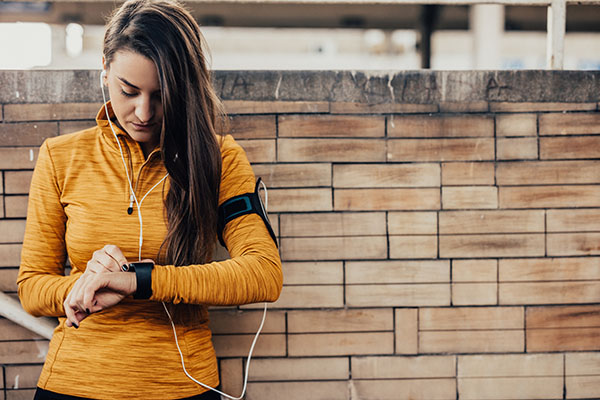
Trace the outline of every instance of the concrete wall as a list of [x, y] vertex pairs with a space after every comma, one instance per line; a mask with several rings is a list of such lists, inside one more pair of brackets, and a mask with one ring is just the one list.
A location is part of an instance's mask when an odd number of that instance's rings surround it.
[[[284, 261], [285, 286], [280, 300], [272, 305], [252, 363], [247, 399], [580, 399], [600, 396], [600, 72], [415, 72], [370, 74], [363, 72], [234, 72], [217, 72], [215, 83], [232, 118], [232, 132], [246, 150], [256, 171], [269, 185], [269, 205]], [[99, 106], [98, 73], [87, 71], [0, 71], [0, 289], [14, 294], [29, 180], [42, 139], [90, 126]], [[0, 319], [1, 399], [30, 399], [48, 343], [6, 320]], [[211, 311], [224, 389], [237, 395], [241, 389], [243, 362], [260, 317], [259, 306]]]

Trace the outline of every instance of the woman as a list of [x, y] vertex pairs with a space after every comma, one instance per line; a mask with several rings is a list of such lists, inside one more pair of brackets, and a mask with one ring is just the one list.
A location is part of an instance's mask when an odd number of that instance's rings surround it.
[[[255, 178], [244, 153], [231, 136], [219, 137], [217, 127], [222, 125], [221, 104], [215, 95], [201, 45], [202, 37], [196, 22], [180, 5], [162, 0], [129, 0], [111, 18], [104, 39], [102, 84], [108, 88], [111, 100], [97, 113], [97, 127], [47, 140], [41, 147], [31, 186], [26, 230], [18, 279], [19, 295], [24, 308], [33, 315], [60, 317], [39, 381], [36, 399], [100, 398], [105, 399], [138, 398], [142, 399], [219, 398], [217, 394], [189, 379], [187, 374], [210, 387], [219, 385], [216, 359], [208, 326], [207, 305], [232, 305], [277, 300], [283, 281], [278, 250], [262, 217], [252, 212], [230, 220], [218, 231], [218, 208], [230, 199], [255, 190]], [[232, 258], [221, 262], [210, 262], [217, 235], [222, 238]], [[71, 275], [63, 276], [67, 257], [72, 267]], [[144, 259], [144, 264], [129, 264]]]

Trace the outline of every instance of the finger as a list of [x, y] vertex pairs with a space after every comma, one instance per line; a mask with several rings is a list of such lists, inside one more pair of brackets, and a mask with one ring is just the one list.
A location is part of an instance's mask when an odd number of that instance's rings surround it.
[[105, 275], [97, 275], [88, 282], [82, 289], [82, 306], [87, 313], [98, 311], [93, 307], [97, 304], [94, 304], [96, 292], [106, 286], [105, 280]]
[[110, 271], [116, 272], [121, 271], [121, 266], [128, 263], [128, 261], [119, 247], [115, 245], [106, 245], [103, 249], [106, 255], [107, 255], [114, 261], [115, 269]]
[[64, 307], [66, 319], [65, 323], [67, 327], [74, 327], [78, 328], [78, 317], [77, 319], [75, 315], [75, 311], [70, 305], [70, 301], [69, 296], [68, 296], [64, 303]]
[[88, 261], [86, 268], [86, 272], [97, 273], [106, 272], [110, 272], [110, 269], [106, 267], [106, 266], [99, 262], [95, 259], [92, 259]]
[[151, 259], [144, 259], [140, 261], [143, 262], [152, 262], [150, 263], [155, 264], [155, 261]]

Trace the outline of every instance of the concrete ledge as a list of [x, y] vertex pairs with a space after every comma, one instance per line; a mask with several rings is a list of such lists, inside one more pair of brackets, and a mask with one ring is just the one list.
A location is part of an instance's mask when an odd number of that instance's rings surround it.
[[[433, 104], [459, 102], [554, 102], [587, 103], [600, 101], [600, 71], [566, 71], [522, 70], [518, 71], [290, 71], [215, 71], [214, 82], [216, 89], [223, 100], [352, 102], [375, 104]], [[0, 104], [41, 103], [97, 102], [102, 100], [99, 84], [99, 71], [91, 70], [0, 70]]]

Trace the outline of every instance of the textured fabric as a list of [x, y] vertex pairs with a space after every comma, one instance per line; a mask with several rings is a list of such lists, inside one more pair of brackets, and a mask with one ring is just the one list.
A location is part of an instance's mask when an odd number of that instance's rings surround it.
[[[102, 107], [97, 117], [97, 126], [83, 131], [46, 140], [41, 147], [31, 184], [27, 222], [18, 281], [19, 294], [23, 307], [34, 316], [59, 316], [59, 324], [54, 333], [38, 386], [49, 391], [84, 397], [110, 399], [136, 398], [151, 399], [173, 399], [196, 395], [206, 391], [184, 375], [169, 321], [160, 301], [174, 303], [186, 318], [176, 319], [177, 334], [188, 372], [198, 380], [213, 387], [219, 384], [217, 366], [208, 323], [207, 305], [233, 305], [276, 300], [281, 290], [282, 276], [278, 252], [259, 215], [247, 215], [230, 222], [225, 229], [223, 237], [232, 259], [207, 264], [186, 266], [156, 265], [152, 273], [152, 297], [148, 300], [133, 300], [130, 296], [114, 307], [91, 315], [77, 329], [65, 327], [63, 302], [75, 282], [83, 272], [94, 251], [109, 243], [119, 246], [128, 260], [138, 261], [139, 222], [136, 209], [128, 216], [129, 188], [118, 147]], [[145, 160], [140, 145], [115, 126], [132, 179], [137, 198], [142, 201], [143, 231], [142, 258], [155, 259], [166, 232], [163, 199], [168, 189], [168, 180], [147, 193], [166, 173], [159, 149], [154, 150]], [[230, 135], [222, 140], [222, 174], [219, 204], [236, 195], [253, 191], [255, 178], [244, 152]], [[64, 275], [67, 258], [73, 268], [69, 276]]]

